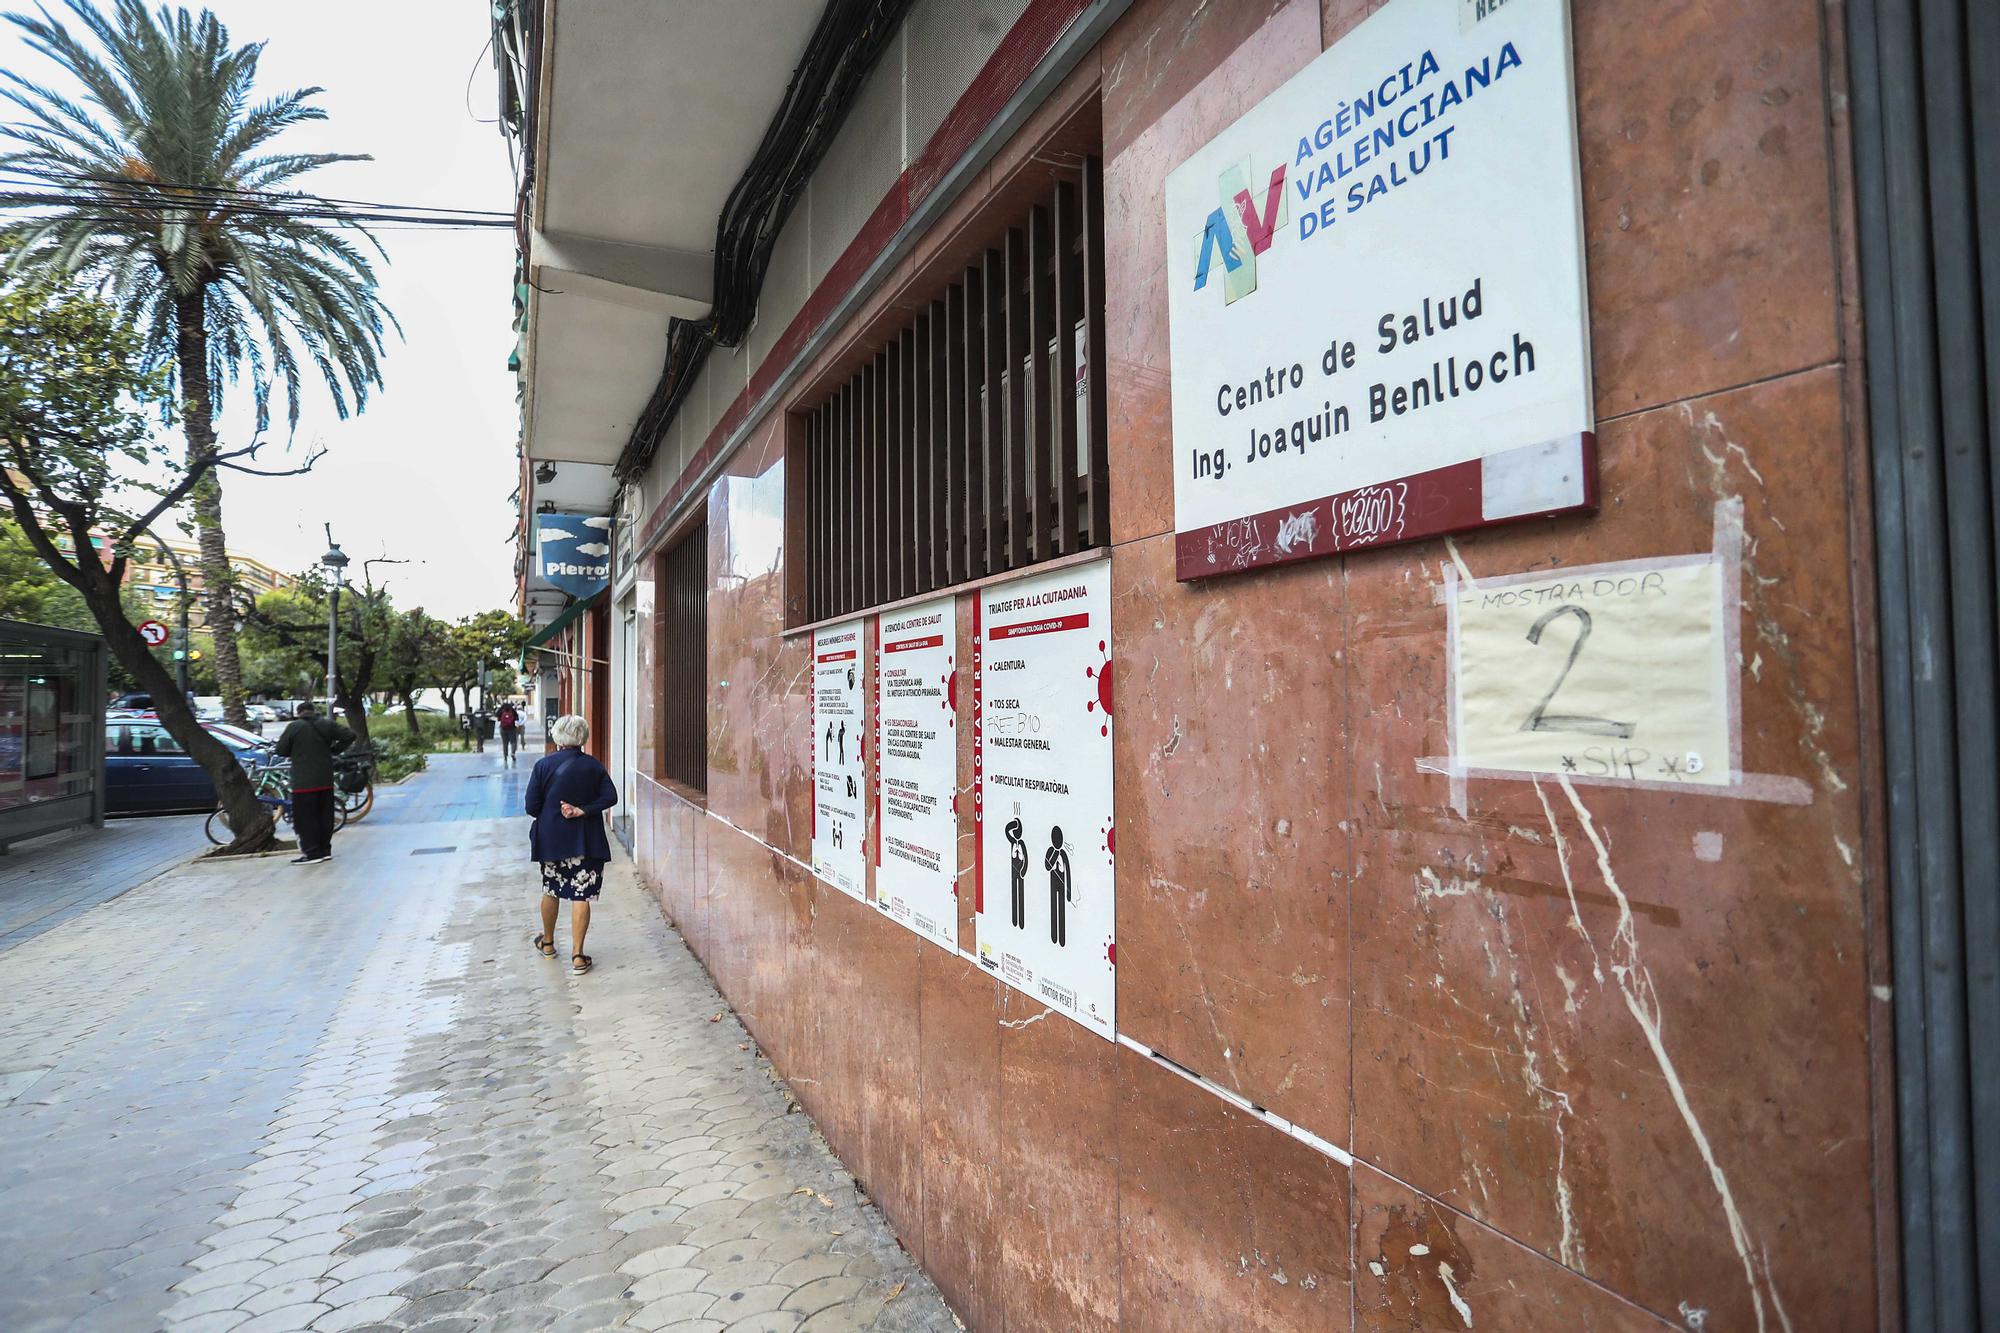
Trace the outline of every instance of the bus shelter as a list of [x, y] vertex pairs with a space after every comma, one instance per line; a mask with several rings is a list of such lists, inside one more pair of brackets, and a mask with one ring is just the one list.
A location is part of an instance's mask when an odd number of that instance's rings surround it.
[[98, 635], [0, 619], [0, 852], [15, 841], [85, 824], [101, 828], [104, 818], [104, 748], [107, 684], [105, 643]]

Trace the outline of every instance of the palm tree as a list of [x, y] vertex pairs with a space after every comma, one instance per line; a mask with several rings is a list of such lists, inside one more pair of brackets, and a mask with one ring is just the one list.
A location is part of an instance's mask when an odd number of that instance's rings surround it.
[[[377, 296], [373, 266], [354, 234], [382, 253], [363, 227], [288, 183], [314, 168], [367, 155], [282, 151], [270, 142], [289, 127], [325, 116], [310, 100], [322, 90], [308, 87], [254, 103], [251, 98], [262, 42], [232, 47], [227, 30], [211, 13], [164, 7], [151, 14], [139, 0], [117, 0], [109, 17], [86, 0], [64, 0], [69, 13], [95, 40], [95, 50], [47, 12], [7, 15], [33, 49], [55, 61], [82, 86], [81, 99], [0, 70], [0, 93], [27, 118], [0, 126], [0, 136], [16, 145], [0, 155], [0, 201], [33, 213], [8, 229], [15, 244], [11, 271], [72, 274], [92, 283], [144, 337], [149, 361], [174, 378], [189, 465], [216, 454], [213, 419], [226, 384], [247, 373], [260, 432], [269, 424], [271, 390], [280, 388], [290, 426], [297, 427], [301, 371], [318, 370], [342, 418], [364, 406], [369, 388], [379, 386], [384, 324], [395, 322]], [[217, 673], [228, 718], [243, 720], [242, 681], [217, 471], [192, 496]]]

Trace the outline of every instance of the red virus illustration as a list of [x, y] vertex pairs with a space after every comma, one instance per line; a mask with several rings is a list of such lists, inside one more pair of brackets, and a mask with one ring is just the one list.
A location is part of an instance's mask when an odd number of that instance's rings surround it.
[[943, 678], [944, 696], [941, 706], [952, 715], [950, 725], [955, 726], [957, 707], [957, 674], [955, 668], [955, 658], [948, 658], [948, 669]]
[[1108, 963], [1114, 967], [1116, 966], [1116, 948], [1115, 941], [1106, 939], [1105, 948], [1105, 954]]
[[1101, 640], [1098, 645], [1099, 652], [1106, 654], [1101, 664], [1096, 667], [1086, 668], [1086, 675], [1096, 680], [1096, 698], [1086, 704], [1087, 711], [1101, 710], [1102, 720], [1100, 727], [1100, 735], [1108, 735], [1109, 723], [1113, 713], [1113, 665], [1106, 652], [1106, 643]]
[[1101, 829], [1102, 848], [1107, 854], [1107, 858], [1115, 858], [1115, 828], [1108, 820]]

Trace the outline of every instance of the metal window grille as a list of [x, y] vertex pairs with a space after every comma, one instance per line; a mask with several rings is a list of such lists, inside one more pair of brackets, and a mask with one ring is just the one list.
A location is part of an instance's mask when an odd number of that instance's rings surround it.
[[806, 539], [805, 621], [817, 621], [1109, 544], [1108, 474], [1105, 459], [1103, 188], [1101, 161], [1088, 157], [1074, 178], [1062, 179], [827, 398], [805, 412], [804, 485], [797, 491]]
[[661, 629], [660, 776], [698, 791], [706, 791], [707, 761], [707, 650], [706, 627], [707, 568], [707, 526], [697, 525], [660, 558], [658, 596]]

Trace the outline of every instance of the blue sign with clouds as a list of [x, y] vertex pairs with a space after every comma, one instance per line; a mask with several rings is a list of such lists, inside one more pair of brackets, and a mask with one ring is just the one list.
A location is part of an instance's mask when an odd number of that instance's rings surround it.
[[539, 514], [535, 516], [537, 573], [543, 581], [579, 599], [586, 598], [608, 586], [611, 562], [611, 517], [564, 514]]

